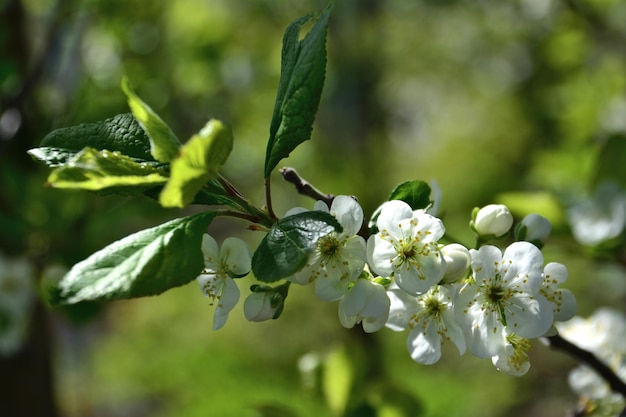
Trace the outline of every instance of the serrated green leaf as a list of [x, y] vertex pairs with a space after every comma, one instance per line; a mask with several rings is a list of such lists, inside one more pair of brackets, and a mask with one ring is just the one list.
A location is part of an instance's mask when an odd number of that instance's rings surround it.
[[[312, 14], [303, 17], [291, 23], [284, 32], [282, 52], [281, 75], [270, 130], [270, 134], [266, 153], [265, 168], [265, 177], [269, 176], [271, 172], [281, 160], [289, 155], [298, 145], [310, 138], [313, 124], [319, 104], [324, 83], [326, 60], [326, 36], [328, 23], [333, 3], [329, 3], [325, 9], [317, 15]], [[302, 28], [311, 23], [314, 24], [304, 37], [300, 39]]]
[[41, 143], [41, 147], [32, 149], [28, 151], [31, 156], [51, 167], [62, 166], [72, 157], [86, 147], [90, 147], [99, 150], [118, 151], [130, 157], [145, 161], [155, 161], [150, 152], [150, 140], [132, 115], [128, 113], [118, 115], [102, 121], [57, 129], [45, 136]]
[[79, 152], [62, 166], [55, 169], [50, 173], [47, 183], [54, 188], [77, 189], [96, 191], [108, 189], [113, 192], [139, 193], [166, 182], [168, 178], [162, 171], [147, 164], [135, 162], [129, 157], [118, 152], [112, 152], [108, 150], [98, 150], [88, 147]]
[[184, 207], [192, 202], [200, 189], [209, 181], [217, 177], [219, 168], [224, 164], [232, 150], [233, 144], [232, 132], [222, 122], [213, 119], [209, 121], [201, 131], [190, 139], [180, 150], [178, 157], [171, 162], [170, 171], [170, 178], [159, 197], [160, 204], [165, 207]]
[[388, 199], [389, 201], [394, 200], [401, 200], [410, 205], [413, 210], [424, 209], [430, 205], [432, 201], [430, 199], [431, 189], [427, 182], [416, 180], [414, 181], [407, 181], [400, 184], [392, 191]]
[[328, 213], [320, 211], [308, 211], [281, 219], [273, 226], [258, 247], [253, 256], [252, 263], [253, 272], [257, 279], [264, 282], [273, 282], [291, 275], [301, 269], [305, 265], [309, 255], [313, 250], [319, 238], [333, 231], [341, 232], [342, 228], [335, 218]]
[[216, 214], [215, 212], [205, 212], [197, 215], [176, 219], [155, 227], [137, 232], [113, 243], [75, 265], [50, 292], [50, 305], [72, 304], [84, 301], [99, 301], [125, 299], [157, 295], [167, 290], [190, 282], [201, 272], [203, 265], [201, 246], [202, 235]]
[[170, 162], [177, 154], [181, 144], [177, 137], [169, 127], [158, 115], [154, 110], [139, 98], [132, 89], [127, 78], [124, 77], [122, 81], [122, 88], [128, 99], [129, 106], [134, 116], [149, 138], [151, 155], [158, 161], [163, 162]]

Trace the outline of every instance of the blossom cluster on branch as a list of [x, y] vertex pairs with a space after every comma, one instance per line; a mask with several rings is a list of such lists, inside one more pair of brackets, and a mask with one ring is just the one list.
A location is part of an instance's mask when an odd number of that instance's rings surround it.
[[[528, 352], [531, 347], [530, 340], [554, 333], [554, 321], [567, 321], [576, 313], [576, 300], [569, 290], [560, 288], [568, 276], [566, 266], [553, 262], [545, 265], [541, 249], [550, 232], [550, 221], [536, 214], [528, 215], [515, 228], [516, 241], [503, 249], [487, 243], [509, 235], [515, 220], [505, 205], [490, 205], [474, 211], [470, 226], [477, 236], [476, 249], [469, 249], [457, 242], [444, 244], [446, 230], [442, 220], [423, 209], [413, 209], [407, 202], [400, 200], [387, 201], [377, 210], [371, 234], [366, 240], [361, 231], [364, 217], [362, 208], [352, 196], [336, 196], [329, 207], [324, 201], [317, 201], [313, 210], [329, 212], [342, 227], [341, 232], [333, 231], [318, 238], [304, 265], [285, 280], [285, 284], [275, 288], [256, 285], [245, 303], [244, 312], [248, 320], [259, 321], [276, 318], [282, 310], [287, 287], [291, 283], [314, 286], [316, 296], [323, 301], [339, 301], [338, 314], [341, 324], [348, 329], [360, 323], [366, 333], [376, 332], [385, 326], [394, 331], [409, 331], [407, 345], [410, 356], [418, 363], [433, 364], [441, 358], [443, 343], [453, 343], [462, 355], [467, 351], [481, 358], [490, 358], [498, 370], [511, 375], [522, 376], [530, 367]], [[219, 251], [214, 239], [205, 234], [202, 247], [205, 258], [205, 268], [198, 279], [204, 293], [216, 304], [214, 330], [222, 327], [229, 312], [239, 300], [239, 290], [233, 280], [250, 272], [251, 251], [242, 240], [227, 238]], [[299, 207], [286, 212], [286, 217], [308, 211]]]

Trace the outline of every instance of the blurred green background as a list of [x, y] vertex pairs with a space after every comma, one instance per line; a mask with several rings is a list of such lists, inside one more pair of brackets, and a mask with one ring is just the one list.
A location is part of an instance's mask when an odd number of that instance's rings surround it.
[[[545, 249], [546, 261], [562, 261], [570, 270], [568, 285], [579, 299], [579, 315], [588, 315], [601, 305], [623, 306], [626, 292], [623, 242], [592, 253], [573, 241], [563, 210], [593, 189], [607, 138], [622, 140], [626, 129], [626, 3], [618, 0], [337, 0], [329, 28], [327, 80], [312, 137], [284, 161], [325, 193], [357, 195], [368, 217], [397, 183], [411, 179], [435, 180], [442, 192], [441, 210], [448, 232], [471, 247], [473, 241], [467, 226], [472, 207], [494, 202], [507, 202], [519, 218], [532, 210], [551, 218], [554, 236]], [[366, 394], [372, 407], [395, 395], [404, 406], [360, 410], [362, 416], [561, 416], [572, 410], [577, 400], [567, 387], [567, 372], [575, 363], [535, 342], [528, 375], [519, 379], [500, 374], [490, 363], [449, 349], [440, 363], [429, 367], [412, 362], [406, 350], [406, 335], [385, 330], [371, 337], [343, 329], [336, 317], [336, 304], [317, 301], [310, 287], [292, 288], [283, 317], [273, 322], [247, 323], [238, 305], [223, 330], [212, 332], [212, 309], [194, 283], [153, 298], [48, 311], [41, 303], [34, 306], [29, 334], [21, 351], [0, 359], [0, 403], [36, 407], [31, 415], [79, 417], [158, 416], [331, 416], [342, 407], [341, 380], [353, 378], [355, 391], [368, 381]], [[43, 186], [48, 172], [25, 155], [52, 129], [100, 120], [129, 111], [119, 81], [127, 74], [138, 94], [184, 139], [199, 130], [210, 117], [221, 119], [233, 128], [236, 146], [222, 173], [257, 204], [263, 205], [263, 159], [280, 71], [282, 30], [294, 19], [324, 6], [320, 0], [176, 0], [172, 1], [108, 0], [3, 0], [0, 30], [0, 243], [3, 256], [29, 259], [39, 275], [52, 264], [68, 267], [111, 242], [133, 232], [198, 209], [164, 210], [151, 200], [53, 190]], [[279, 215], [294, 206], [313, 206], [274, 174], [273, 182], [274, 208]], [[236, 221], [218, 221], [210, 227], [219, 242], [228, 235], [240, 235], [254, 246], [261, 238]], [[617, 170], [624, 159], [613, 154]], [[252, 279], [240, 284], [243, 294]]]

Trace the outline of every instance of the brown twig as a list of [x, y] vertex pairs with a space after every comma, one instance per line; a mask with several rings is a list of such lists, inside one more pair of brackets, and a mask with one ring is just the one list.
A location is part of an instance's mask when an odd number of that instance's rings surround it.
[[551, 348], [562, 351], [592, 368], [596, 372], [608, 383], [612, 391], [620, 394], [626, 398], [626, 383], [619, 378], [608, 366], [592, 353], [579, 347], [564, 339], [558, 335], [554, 335], [546, 338]]
[[290, 183], [294, 184], [299, 194], [307, 196], [315, 200], [322, 200], [330, 207], [335, 197], [334, 195], [321, 192], [300, 176], [295, 169], [288, 167], [284, 167], [278, 170], [283, 177], [283, 179]]

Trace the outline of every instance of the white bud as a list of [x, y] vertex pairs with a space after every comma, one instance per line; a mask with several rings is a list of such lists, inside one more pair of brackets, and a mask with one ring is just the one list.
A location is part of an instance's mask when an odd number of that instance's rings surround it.
[[280, 303], [272, 303], [275, 293], [270, 291], [271, 292], [256, 292], [249, 295], [244, 302], [244, 313], [247, 320], [258, 322], [273, 319], [276, 313]]
[[520, 223], [518, 230], [518, 239], [537, 244], [538, 243], [544, 245], [551, 232], [551, 224], [548, 219], [538, 214], [533, 213], [526, 216]]
[[463, 276], [470, 264], [471, 260], [471, 256], [469, 250], [460, 244], [454, 243], [442, 247], [441, 251], [446, 262], [446, 271], [443, 280], [446, 282], [453, 282], [463, 277]]
[[505, 205], [497, 204], [490, 204], [480, 209], [476, 214], [473, 221], [474, 230], [482, 237], [500, 237], [506, 234], [510, 230], [513, 223], [513, 217], [509, 210]]

